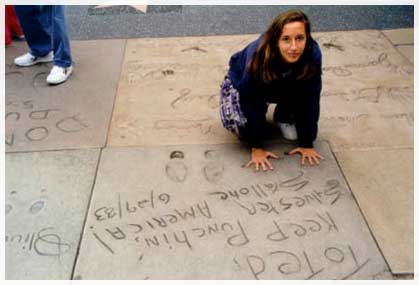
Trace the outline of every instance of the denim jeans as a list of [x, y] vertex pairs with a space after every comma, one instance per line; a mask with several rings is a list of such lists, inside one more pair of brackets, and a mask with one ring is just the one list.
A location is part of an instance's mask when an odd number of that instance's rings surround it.
[[69, 67], [72, 63], [69, 38], [65, 16], [65, 7], [61, 5], [15, 5], [15, 10], [18, 17], [28, 45], [32, 55], [39, 57], [47, 55], [50, 51], [54, 52], [53, 64], [62, 67]]

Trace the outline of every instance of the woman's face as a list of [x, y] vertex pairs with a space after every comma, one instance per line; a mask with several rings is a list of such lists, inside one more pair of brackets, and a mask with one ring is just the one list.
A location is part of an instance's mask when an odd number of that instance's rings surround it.
[[294, 63], [298, 61], [302, 55], [304, 51], [306, 45], [307, 39], [304, 22], [292, 22], [284, 25], [281, 36], [280, 36], [278, 44], [281, 56], [284, 61], [288, 63]]

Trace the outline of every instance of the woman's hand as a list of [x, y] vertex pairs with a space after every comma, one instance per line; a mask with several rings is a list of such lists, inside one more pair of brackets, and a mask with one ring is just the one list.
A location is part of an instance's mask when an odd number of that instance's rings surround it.
[[259, 171], [260, 166], [262, 166], [262, 168], [265, 172], [268, 168], [273, 171], [273, 167], [268, 158], [272, 158], [276, 159], [280, 158], [278, 156], [272, 153], [260, 148], [252, 148], [251, 153], [251, 159], [246, 165], [247, 168], [253, 164], [255, 164], [256, 171]]
[[305, 164], [305, 160], [307, 159], [310, 165], [314, 165], [314, 163], [319, 164], [319, 159], [325, 159], [313, 148], [306, 148], [298, 147], [288, 152], [290, 153], [287, 154], [292, 155], [296, 153], [300, 153], [301, 155], [301, 165], [303, 165]]

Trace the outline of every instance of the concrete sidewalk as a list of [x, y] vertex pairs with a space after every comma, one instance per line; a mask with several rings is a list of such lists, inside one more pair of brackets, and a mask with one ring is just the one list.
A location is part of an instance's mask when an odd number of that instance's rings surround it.
[[[29, 68], [16, 68], [12, 59], [26, 50], [25, 42], [15, 42], [6, 52], [6, 279], [396, 279], [413, 278], [413, 29], [397, 29], [314, 33], [323, 53], [323, 87], [319, 133], [316, 146], [326, 158], [319, 167], [300, 167], [297, 157], [282, 156], [275, 164], [275, 172], [257, 173], [241, 167], [249, 154], [221, 126], [218, 116], [218, 89], [227, 69], [229, 56], [258, 36], [249, 35], [82, 41], [72, 41], [75, 70], [67, 83], [53, 87], [46, 86], [45, 79], [51, 66], [41, 65]], [[272, 150], [280, 154], [294, 146], [275, 138], [271, 143]]]

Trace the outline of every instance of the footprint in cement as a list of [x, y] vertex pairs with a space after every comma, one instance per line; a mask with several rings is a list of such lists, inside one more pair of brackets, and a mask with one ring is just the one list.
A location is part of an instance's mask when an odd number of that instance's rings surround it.
[[[40, 212], [45, 206], [45, 201], [43, 200], [38, 200], [33, 203], [29, 209], [29, 212], [34, 215]], [[10, 204], [6, 204], [5, 207], [5, 211], [6, 215], [10, 213], [13, 210], [13, 206]], [[11, 193], [10, 194], [14, 196], [17, 195], [17, 191], [11, 191]], [[45, 192], [47, 190], [43, 188], [41, 192]]]
[[46, 71], [43, 71], [36, 73], [33, 78], [32, 84], [35, 90], [38, 90], [36, 89], [47, 87], [47, 82], [46, 84], [45, 80], [48, 75], [48, 72]]
[[171, 159], [167, 165], [166, 166], [165, 171], [168, 178], [175, 182], [180, 183], [185, 181], [187, 176], [187, 171], [188, 171], [186, 166], [182, 160], [184, 159], [184, 153], [181, 151], [173, 151], [170, 155], [170, 159]]
[[18, 80], [22, 80], [23, 75], [24, 76], [23, 72], [19, 71], [6, 71], [5, 76], [7, 80], [8, 78], [8, 83], [9, 81], [9, 80], [13, 79]]
[[45, 206], [45, 202], [41, 200], [39, 200], [32, 204], [31, 208], [30, 206], [30, 211], [32, 214], [36, 214], [40, 212], [44, 207]]
[[209, 150], [205, 151], [205, 157], [211, 161], [206, 164], [203, 169], [206, 180], [211, 183], [215, 183], [221, 179], [223, 175], [224, 169], [224, 167], [219, 157], [217, 152], [213, 150]]
[[[13, 206], [10, 204], [6, 204], [5, 207], [5, 213], [6, 215], [10, 213], [13, 209]], [[13, 190], [10, 194], [14, 196], [15, 195], [17, 194], [17, 191]]]

